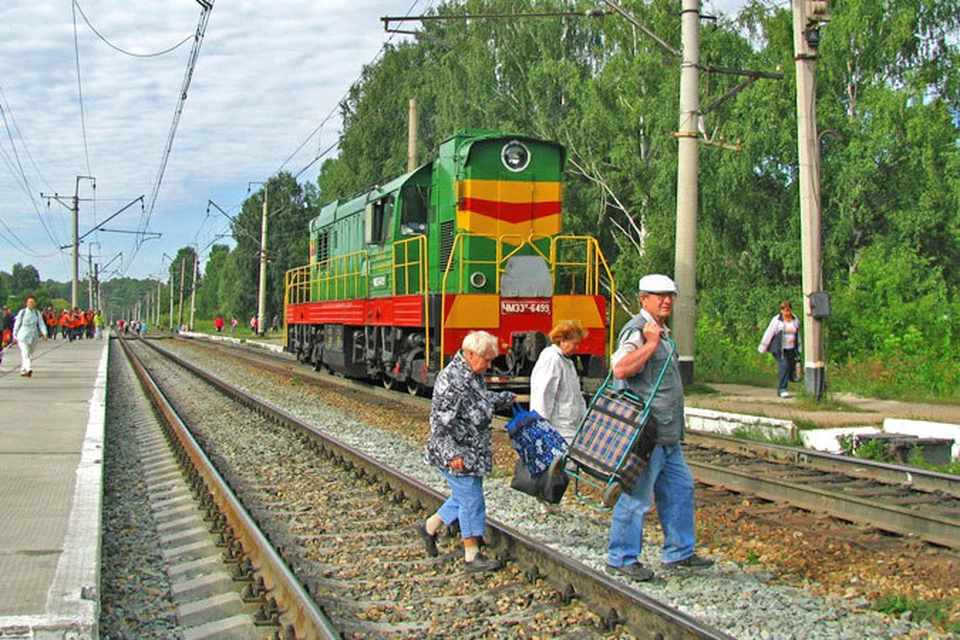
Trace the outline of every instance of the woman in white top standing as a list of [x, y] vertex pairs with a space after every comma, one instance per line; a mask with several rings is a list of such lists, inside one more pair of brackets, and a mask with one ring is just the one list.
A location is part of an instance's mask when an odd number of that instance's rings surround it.
[[586, 337], [587, 332], [577, 320], [564, 320], [552, 329], [549, 335], [552, 344], [541, 352], [531, 375], [530, 390], [530, 409], [536, 411], [544, 418], [570, 443], [586, 411], [586, 404], [581, 391], [580, 380], [572, 357], [581, 341]]
[[21, 377], [32, 377], [32, 357], [37, 338], [47, 339], [47, 330], [40, 311], [36, 309], [36, 298], [32, 295], [28, 295], [25, 300], [25, 306], [17, 315], [14, 323], [13, 334], [13, 341], [18, 344], [21, 355]]
[[799, 319], [792, 314], [792, 307], [789, 301], [784, 300], [780, 307], [780, 313], [772, 318], [758, 347], [760, 353], [768, 352], [778, 360], [778, 395], [784, 399], [791, 396], [787, 389], [791, 374], [794, 369], [797, 357], [801, 350], [799, 336]]

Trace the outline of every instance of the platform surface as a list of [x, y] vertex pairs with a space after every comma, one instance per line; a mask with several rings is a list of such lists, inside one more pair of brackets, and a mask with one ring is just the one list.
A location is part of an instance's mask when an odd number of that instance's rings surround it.
[[39, 342], [33, 358], [33, 377], [20, 377], [20, 353], [16, 345], [5, 351], [0, 369], [0, 638], [96, 638], [98, 633], [102, 490], [102, 459], [105, 413], [108, 340], [57, 340]]

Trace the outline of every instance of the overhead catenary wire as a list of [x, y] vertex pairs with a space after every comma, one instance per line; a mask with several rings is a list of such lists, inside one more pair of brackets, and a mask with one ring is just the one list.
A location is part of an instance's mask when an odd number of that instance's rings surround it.
[[[144, 233], [148, 228], [163, 180], [165, 171], [176, 135], [177, 129], [198, 59], [209, 19], [213, 6], [214, 0], [197, 0], [201, 7], [201, 13], [196, 30], [194, 45], [189, 56], [179, 96], [161, 162], [149, 201], [142, 216], [138, 229]], [[132, 264], [144, 240], [138, 239], [134, 244], [128, 264]]]
[[161, 56], [173, 52], [195, 37], [191, 35], [186, 37], [178, 43], [168, 48], [158, 52], [142, 54], [132, 52], [115, 45], [99, 32], [86, 15], [82, 8], [76, 0], [74, 0], [74, 5], [79, 12], [84, 21], [94, 34], [109, 47], [125, 55], [141, 58], [148, 58]]
[[86, 164], [86, 171], [89, 176], [93, 174], [90, 163], [86, 126], [82, 85], [79, 48], [79, 36], [77, 27], [76, 12], [76, 4], [72, 3], [72, 9], [74, 40], [75, 61], [78, 93], [78, 102], [80, 115], [82, 139]]

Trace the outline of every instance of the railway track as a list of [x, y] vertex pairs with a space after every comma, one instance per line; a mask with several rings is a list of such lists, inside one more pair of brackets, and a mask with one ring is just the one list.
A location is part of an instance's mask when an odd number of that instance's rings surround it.
[[[138, 343], [133, 349], [156, 378], [164, 379], [165, 395], [208, 454], [189, 456], [198, 465], [207, 457], [214, 461], [269, 543], [284, 560], [301, 589], [343, 637], [424, 637], [438, 634], [469, 638], [502, 634], [591, 637], [725, 638], [729, 636], [559, 553], [505, 525], [491, 521], [487, 550], [507, 564], [502, 571], [483, 575], [466, 574], [461, 567], [458, 540], [444, 539], [440, 558], [427, 559], [412, 524], [439, 505], [444, 496], [274, 407], [267, 406], [184, 362]], [[263, 584], [262, 593], [288, 634], [311, 638], [313, 632], [300, 630], [305, 614], [292, 614], [302, 604], [290, 595], [296, 586], [274, 595], [274, 579], [259, 575], [264, 551], [247, 551], [244, 517], [228, 507], [219, 522], [229, 537], [244, 541], [233, 554], [238, 567], [248, 567], [251, 584]], [[226, 493], [224, 486], [211, 493]]]
[[751, 442], [711, 434], [691, 433], [684, 454], [697, 480], [708, 484], [755, 495], [768, 500], [787, 503], [808, 510], [827, 513], [836, 518], [907, 536], [914, 536], [931, 543], [955, 549], [960, 548], [960, 481], [954, 476], [918, 469], [782, 446]]
[[[766, 444], [701, 432], [688, 432], [685, 455], [697, 481], [805, 509], [828, 514], [839, 519], [906, 536], [914, 536], [931, 543], [954, 549], [960, 548], [960, 480], [955, 476], [909, 467], [846, 457], [797, 448]], [[265, 353], [250, 353], [250, 350], [210, 344], [195, 340], [190, 342], [202, 348], [222, 350], [234, 357], [255, 362], [257, 367], [283, 375], [305, 375], [292, 359]], [[314, 380], [362, 388], [360, 383], [336, 377], [322, 375]], [[395, 402], [416, 403], [427, 407], [427, 399], [408, 398], [403, 394], [394, 394]], [[370, 393], [380, 394], [384, 391], [368, 387]]]

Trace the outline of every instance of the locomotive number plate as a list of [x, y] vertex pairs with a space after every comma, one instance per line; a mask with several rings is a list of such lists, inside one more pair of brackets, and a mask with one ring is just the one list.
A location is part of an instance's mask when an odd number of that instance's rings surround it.
[[534, 299], [530, 300], [522, 299], [513, 299], [509, 300], [501, 300], [501, 315], [520, 314], [550, 314], [552, 311], [552, 305], [550, 300], [546, 300]]

